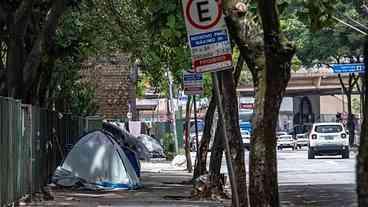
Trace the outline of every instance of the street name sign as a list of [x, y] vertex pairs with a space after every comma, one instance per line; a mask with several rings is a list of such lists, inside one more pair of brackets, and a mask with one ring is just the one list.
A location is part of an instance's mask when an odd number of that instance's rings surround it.
[[357, 63], [353, 64], [333, 64], [332, 67], [334, 73], [364, 73], [365, 71], [365, 67], [363, 63]]
[[201, 95], [203, 92], [203, 77], [202, 73], [194, 73], [184, 72], [183, 76], [184, 92], [187, 95]]
[[222, 0], [182, 0], [185, 20], [188, 36], [188, 42], [191, 49], [192, 61], [192, 67], [196, 73], [206, 72], [222, 70], [232, 68], [232, 60], [230, 40], [227, 28], [224, 19], [222, 9]]

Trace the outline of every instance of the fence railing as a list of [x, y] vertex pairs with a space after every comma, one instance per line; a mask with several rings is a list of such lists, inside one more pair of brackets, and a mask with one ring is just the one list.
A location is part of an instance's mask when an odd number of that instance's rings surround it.
[[85, 118], [42, 109], [28, 105], [22, 105], [20, 101], [9, 98], [0, 97], [0, 206], [5, 206], [17, 200], [27, 194], [41, 191], [42, 187], [46, 185], [54, 171], [74, 144], [78, 141], [79, 137], [88, 131], [95, 129], [102, 128], [102, 120], [97, 117]]

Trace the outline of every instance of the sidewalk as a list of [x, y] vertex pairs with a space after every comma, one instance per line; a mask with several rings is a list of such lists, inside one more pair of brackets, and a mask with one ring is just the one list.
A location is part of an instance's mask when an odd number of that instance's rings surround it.
[[52, 206], [56, 207], [63, 206], [100, 207], [111, 206], [118, 207], [122, 206], [127, 207], [140, 207], [144, 206], [153, 207], [203, 207], [201, 206], [215, 207], [230, 206], [229, 201], [225, 203], [210, 201], [199, 201], [191, 200], [190, 196], [192, 185], [182, 183], [191, 179], [191, 174], [187, 173], [181, 169], [175, 169], [167, 162], [162, 161], [154, 163], [142, 163], [142, 173], [141, 180], [144, 186], [143, 188], [133, 191], [92, 192], [52, 188], [52, 193], [55, 199], [51, 201], [32, 202], [34, 203], [19, 205], [22, 206]]
[[[63, 189], [51, 189], [55, 199], [51, 201], [44, 201], [27, 204], [20, 206], [52, 206], [57, 207], [61, 206], [102, 207], [118, 207], [122, 206], [127, 207], [199, 207], [226, 207], [230, 206], [230, 201], [221, 202], [207, 201], [196, 201], [191, 199], [190, 196], [192, 185], [182, 183], [191, 179], [191, 174], [187, 173], [181, 169], [175, 168], [165, 161], [149, 163], [142, 163], [142, 181], [144, 188], [134, 191], [91, 192], [85, 191], [79, 191]], [[355, 185], [351, 184], [327, 185], [299, 185], [291, 183], [290, 185], [282, 185], [279, 187], [280, 195], [280, 202], [282, 207], [353, 207], [357, 206], [356, 202]]]

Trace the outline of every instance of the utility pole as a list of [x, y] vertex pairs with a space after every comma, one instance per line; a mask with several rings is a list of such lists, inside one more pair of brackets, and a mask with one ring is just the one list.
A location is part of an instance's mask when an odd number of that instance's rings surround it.
[[197, 105], [196, 99], [196, 95], [193, 95], [194, 112], [195, 127], [196, 143], [196, 155], [198, 158], [199, 147], [198, 132], [198, 126], [197, 113], [197, 109], [196, 105]]
[[171, 127], [170, 125], [170, 127], [172, 131], [173, 136], [175, 145], [175, 154], [178, 154], [179, 152], [178, 142], [176, 128], [176, 120], [174, 104], [173, 99], [173, 82], [171, 74], [168, 65], [166, 68], [169, 82], [169, 112], [170, 116], [169, 117]]

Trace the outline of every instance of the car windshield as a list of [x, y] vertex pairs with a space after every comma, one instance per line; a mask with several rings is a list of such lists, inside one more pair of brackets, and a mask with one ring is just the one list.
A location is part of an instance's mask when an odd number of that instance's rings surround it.
[[315, 127], [315, 131], [318, 133], [337, 133], [342, 131], [343, 130], [342, 126], [338, 125], [320, 125]]
[[279, 139], [284, 140], [288, 140], [293, 138], [290, 136], [280, 136]]

